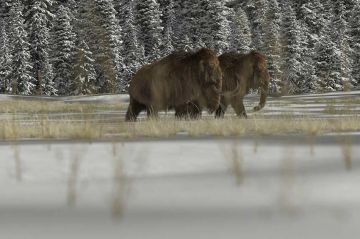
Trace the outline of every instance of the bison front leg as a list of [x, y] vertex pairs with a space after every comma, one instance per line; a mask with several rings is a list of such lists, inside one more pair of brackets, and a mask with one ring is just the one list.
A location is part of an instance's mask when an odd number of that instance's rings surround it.
[[146, 109], [146, 106], [140, 103], [131, 97], [130, 100], [130, 101], [126, 115], [125, 121], [136, 121], [137, 118], [141, 111]]
[[220, 104], [218, 108], [215, 113], [215, 118], [224, 118], [225, 113], [228, 106], [228, 101], [227, 103], [225, 99], [224, 101], [224, 97], [222, 97], [220, 103]]
[[229, 96], [225, 95], [221, 97], [219, 108], [216, 110], [215, 114], [215, 118], [224, 118], [224, 116], [229, 104], [231, 103], [231, 98]]
[[215, 118], [224, 118], [224, 117], [227, 107], [226, 105], [222, 105], [222, 103], [216, 111], [215, 114]]
[[247, 118], [246, 110], [245, 109], [243, 102], [243, 97], [237, 96], [239, 97], [233, 97], [231, 100], [231, 105], [238, 116], [242, 118]]
[[269, 84], [270, 77], [268, 72], [266, 68], [262, 68], [258, 70], [258, 71], [255, 75], [256, 78], [257, 76], [260, 80], [260, 89], [259, 87], [260, 93], [260, 101], [258, 105], [254, 107], [254, 111], [258, 111], [260, 110], [265, 106], [268, 92]]

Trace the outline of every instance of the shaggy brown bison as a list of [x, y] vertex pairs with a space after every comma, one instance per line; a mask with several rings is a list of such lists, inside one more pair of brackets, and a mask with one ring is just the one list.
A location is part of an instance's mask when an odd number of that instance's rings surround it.
[[158, 111], [177, 107], [196, 100], [203, 107], [207, 107], [210, 112], [214, 112], [219, 106], [222, 83], [222, 74], [218, 59], [214, 51], [205, 48], [196, 52], [190, 53], [182, 51], [173, 53], [162, 59], [151, 64], [145, 66], [140, 69], [131, 80], [129, 89], [130, 99], [130, 103], [126, 115], [126, 121], [135, 121], [141, 111], [147, 110], [149, 116], [157, 116]]
[[254, 111], [260, 111], [265, 105], [267, 96], [270, 77], [268, 71], [266, 57], [261, 53], [257, 51], [252, 51], [248, 54], [228, 53], [222, 54], [219, 58], [220, 63], [223, 74], [223, 91], [231, 91], [237, 88], [239, 89], [235, 93], [225, 94], [221, 97], [220, 107], [216, 111], [216, 117], [223, 117], [226, 110], [229, 104], [232, 106], [238, 116], [243, 117], [247, 117], [243, 101], [244, 96], [249, 93], [250, 89], [260, 89], [260, 101], [258, 105], [254, 107]]
[[[247, 117], [243, 101], [244, 96], [249, 93], [250, 89], [260, 89], [260, 101], [258, 106], [254, 107], [255, 112], [262, 109], [265, 105], [270, 77], [267, 68], [267, 62], [264, 55], [257, 51], [253, 51], [247, 54], [231, 53], [225, 53], [219, 56], [220, 65], [223, 73], [222, 92], [221, 100], [219, 108], [216, 111], [216, 117], [223, 117], [226, 110], [229, 104], [232, 106], [238, 116], [243, 117]], [[201, 107], [195, 102], [191, 102], [191, 103], [176, 109], [176, 115], [183, 117], [198, 118], [201, 114]]]

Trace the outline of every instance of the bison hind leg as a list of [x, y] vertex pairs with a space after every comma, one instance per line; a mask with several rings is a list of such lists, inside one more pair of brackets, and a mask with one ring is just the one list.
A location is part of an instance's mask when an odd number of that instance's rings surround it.
[[137, 118], [141, 111], [145, 110], [146, 108], [147, 107], [143, 104], [142, 104], [131, 97], [130, 99], [130, 103], [127, 111], [125, 120], [128, 121], [136, 121]]
[[238, 117], [243, 118], [247, 118], [247, 114], [243, 103], [243, 98], [238, 97], [234, 97], [231, 101], [231, 105], [236, 113]]

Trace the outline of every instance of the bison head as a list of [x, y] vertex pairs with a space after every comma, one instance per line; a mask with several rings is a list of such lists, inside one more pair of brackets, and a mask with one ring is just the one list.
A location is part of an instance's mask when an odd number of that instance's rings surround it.
[[268, 89], [269, 85], [270, 77], [269, 73], [267, 69], [267, 63], [266, 59], [264, 55], [260, 53], [255, 51], [250, 53], [255, 58], [254, 60], [255, 64], [254, 68], [253, 87], [255, 89], [260, 89], [260, 100], [259, 105], [254, 107], [254, 110], [257, 111], [263, 108], [265, 105], [267, 97]]
[[220, 101], [220, 97], [222, 85], [222, 72], [220, 66], [219, 61], [216, 55], [212, 50], [207, 49], [203, 49], [198, 52], [200, 57], [198, 70], [199, 74], [198, 79], [201, 87], [202, 95], [204, 101], [206, 105], [210, 112], [214, 111], [218, 108]]

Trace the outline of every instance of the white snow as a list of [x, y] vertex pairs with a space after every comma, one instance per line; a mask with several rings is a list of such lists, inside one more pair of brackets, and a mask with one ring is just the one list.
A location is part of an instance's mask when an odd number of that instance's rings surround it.
[[[350, 238], [360, 232], [358, 225], [360, 205], [360, 157], [359, 136], [351, 149], [352, 169], [346, 170], [342, 147], [331, 135], [321, 143], [314, 144], [314, 153], [305, 138], [296, 140], [290, 137], [282, 139], [234, 140], [180, 140], [107, 143], [103, 142], [87, 143], [75, 142], [6, 144], [0, 145], [0, 187], [2, 194], [0, 198], [0, 230], [3, 238], [75, 238], [123, 238], [220, 238], [235, 238], [242, 236], [249, 238], [301, 238], [315, 236], [321, 238]], [[111, 211], [112, 202], [120, 197], [124, 201], [125, 213], [119, 221], [113, 218]], [[239, 155], [242, 183], [236, 185], [236, 177], [232, 170], [234, 152]], [[68, 206], [72, 191], [76, 196], [76, 205]], [[125, 194], [115, 194], [118, 187], [124, 188]], [[74, 179], [75, 190], [71, 191], [70, 181]], [[114, 168], [120, 168], [119, 175], [115, 173]]]

